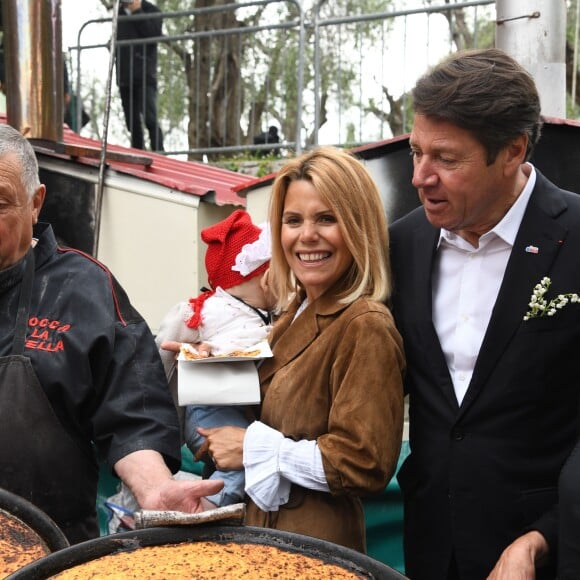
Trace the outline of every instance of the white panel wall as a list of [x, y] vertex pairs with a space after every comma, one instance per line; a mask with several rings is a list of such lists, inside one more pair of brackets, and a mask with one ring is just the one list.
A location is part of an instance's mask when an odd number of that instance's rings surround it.
[[155, 334], [158, 330], [160, 321], [173, 304], [195, 294], [203, 282], [200, 278], [199, 259], [200, 244], [198, 210], [199, 198], [177, 192], [169, 192], [166, 188], [132, 179], [109, 180], [103, 196], [103, 201], [98, 259], [108, 266], [127, 292], [133, 304], [146, 319]]

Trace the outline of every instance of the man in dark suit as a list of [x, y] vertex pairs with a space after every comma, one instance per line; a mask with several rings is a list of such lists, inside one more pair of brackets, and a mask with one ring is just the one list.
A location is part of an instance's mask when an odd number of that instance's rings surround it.
[[580, 196], [557, 188], [527, 162], [541, 132], [540, 102], [532, 77], [508, 55], [497, 49], [456, 53], [419, 80], [412, 94], [415, 114], [410, 144], [414, 165], [413, 181], [423, 205], [391, 226], [391, 244], [394, 287], [393, 312], [404, 340], [408, 366], [406, 388], [409, 398], [411, 452], [398, 475], [405, 502], [405, 555], [407, 575], [414, 580], [509, 578], [553, 578], [557, 535], [557, 487], [559, 473], [576, 440], [580, 386], [580, 305], [556, 296], [580, 291]]
[[[157, 112], [157, 43], [142, 42], [118, 46], [116, 64], [117, 80], [127, 127], [131, 135], [131, 147], [145, 149], [142, 121], [144, 122], [149, 134], [151, 149], [155, 151], [164, 151], [163, 136], [158, 123]], [[117, 30], [117, 41], [136, 41], [141, 39], [145, 41], [149, 38], [162, 36], [162, 20], [159, 8], [146, 0], [122, 0], [119, 9], [119, 18]], [[144, 19], [144, 13], [151, 16]]]

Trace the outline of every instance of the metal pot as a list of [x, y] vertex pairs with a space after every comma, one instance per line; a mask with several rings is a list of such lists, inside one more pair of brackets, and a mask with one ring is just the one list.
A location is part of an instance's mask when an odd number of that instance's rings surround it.
[[267, 545], [317, 558], [329, 563], [341, 566], [364, 578], [387, 580], [400, 580], [405, 578], [401, 574], [384, 564], [358, 552], [323, 540], [287, 532], [255, 527], [244, 526], [205, 525], [194, 526], [159, 527], [115, 534], [84, 542], [49, 555], [26, 566], [9, 576], [6, 580], [43, 580], [53, 575], [83, 563], [120, 551], [129, 551], [147, 546], [201, 541], [250, 543]]
[[47, 514], [35, 505], [21, 497], [0, 487], [0, 509], [12, 516], [18, 519], [30, 528], [43, 540], [50, 551], [53, 552], [69, 547], [69, 543], [63, 532]]

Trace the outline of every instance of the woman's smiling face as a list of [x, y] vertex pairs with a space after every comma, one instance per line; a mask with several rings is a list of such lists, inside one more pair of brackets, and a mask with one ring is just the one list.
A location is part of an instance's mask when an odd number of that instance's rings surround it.
[[349, 268], [353, 259], [347, 247], [335, 214], [322, 199], [311, 182], [306, 180], [297, 180], [290, 183], [285, 196], [281, 230], [281, 243], [285, 257], [291, 269], [304, 288], [309, 302], [314, 301], [341, 278]]

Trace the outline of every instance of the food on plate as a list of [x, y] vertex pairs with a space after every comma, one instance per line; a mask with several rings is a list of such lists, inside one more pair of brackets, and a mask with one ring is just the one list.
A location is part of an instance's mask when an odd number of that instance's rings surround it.
[[255, 350], [247, 351], [237, 350], [230, 353], [219, 355], [214, 355], [217, 357], [256, 357], [260, 355], [261, 351], [259, 349]]
[[[251, 350], [237, 350], [229, 353], [216, 355], [210, 355], [210, 358], [224, 358], [228, 357], [253, 358], [260, 356], [262, 351], [259, 349], [255, 349]], [[186, 360], [194, 360], [205, 359], [209, 357], [198, 354], [190, 344], [181, 344], [180, 350], [182, 357]]]

